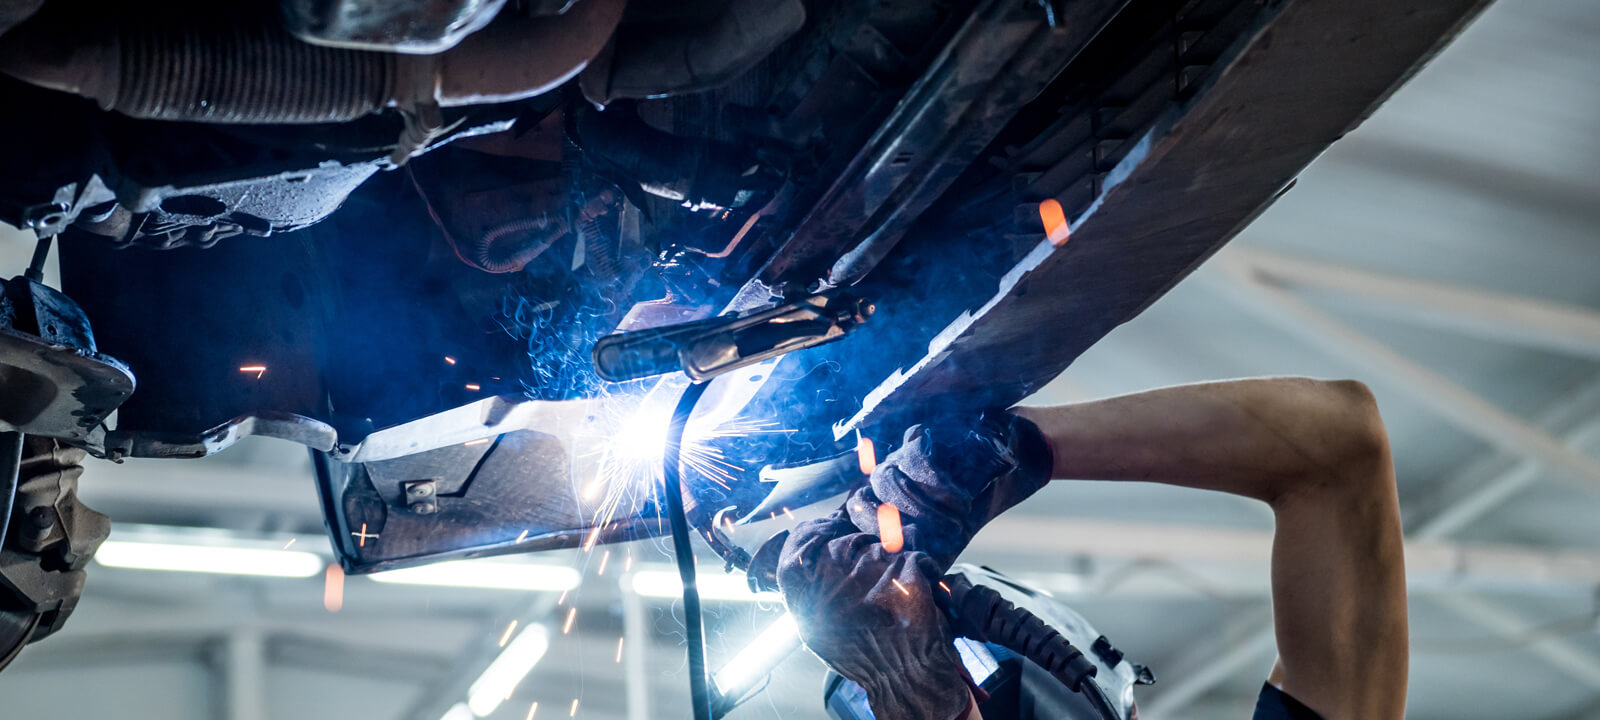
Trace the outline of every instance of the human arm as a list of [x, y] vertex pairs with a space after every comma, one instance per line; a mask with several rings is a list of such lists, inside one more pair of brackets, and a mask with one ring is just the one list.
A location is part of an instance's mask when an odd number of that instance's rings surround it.
[[1179, 386], [1091, 402], [1046, 408], [1018, 407], [1012, 412], [1036, 424], [1053, 450], [1053, 478], [1156, 482], [1227, 492], [1265, 501], [1277, 519], [1272, 558], [1274, 621], [1280, 658], [1270, 680], [1329, 720], [1403, 717], [1408, 659], [1402, 537], [1393, 469], [1386, 435], [1370, 392], [1361, 383], [1272, 378]]

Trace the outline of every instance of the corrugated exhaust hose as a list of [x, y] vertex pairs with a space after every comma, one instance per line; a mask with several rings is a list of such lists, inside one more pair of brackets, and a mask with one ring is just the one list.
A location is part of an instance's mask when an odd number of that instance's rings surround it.
[[548, 17], [505, 15], [439, 55], [406, 55], [322, 47], [295, 40], [272, 16], [255, 23], [227, 17], [201, 18], [191, 14], [169, 20], [144, 14], [88, 28], [48, 9], [0, 38], [0, 72], [38, 86], [77, 94], [97, 101], [102, 108], [143, 119], [250, 124], [346, 122], [388, 108], [432, 104], [443, 107], [511, 101], [547, 92], [577, 75], [606, 44], [621, 18], [627, 0], [582, 0], [565, 14]]

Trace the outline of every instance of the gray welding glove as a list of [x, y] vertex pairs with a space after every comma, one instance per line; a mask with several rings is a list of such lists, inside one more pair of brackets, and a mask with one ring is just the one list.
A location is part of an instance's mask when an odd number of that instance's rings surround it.
[[965, 717], [972, 701], [954, 644], [953, 632], [933, 600], [940, 569], [929, 555], [917, 552], [888, 553], [873, 536], [859, 532], [842, 509], [828, 516], [799, 524], [788, 538], [778, 564], [778, 582], [806, 646], [839, 674], [863, 687], [878, 720], [955, 720]]
[[869, 487], [851, 494], [846, 505], [853, 523], [865, 533], [880, 534], [878, 504], [892, 504], [898, 510], [906, 549], [928, 553], [942, 571], [949, 568], [979, 530], [1004, 511], [1025, 500], [1049, 482], [1053, 461], [1052, 451], [1039, 429], [1030, 421], [1005, 412], [991, 412], [973, 420], [946, 420], [909, 427], [902, 443], [871, 474]]

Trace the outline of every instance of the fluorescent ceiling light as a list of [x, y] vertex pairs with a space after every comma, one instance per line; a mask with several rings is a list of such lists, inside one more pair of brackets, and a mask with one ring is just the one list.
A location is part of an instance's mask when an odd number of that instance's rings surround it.
[[800, 646], [801, 641], [795, 620], [791, 614], [785, 612], [716, 672], [713, 679], [721, 695], [736, 700], [741, 699]]
[[[781, 594], [773, 592], [754, 593], [749, 589], [745, 576], [739, 575], [697, 573], [696, 583], [701, 599], [740, 602], [781, 602]], [[677, 571], [659, 570], [640, 570], [631, 575], [631, 585], [632, 591], [644, 597], [667, 598], [681, 598], [683, 587]]]
[[440, 720], [473, 720], [474, 716], [468, 707], [466, 703], [458, 703], [449, 708]]
[[418, 567], [374, 573], [369, 576], [376, 581], [384, 583], [526, 591], [564, 592], [577, 588], [581, 581], [581, 575], [576, 569], [561, 566], [523, 563], [470, 560], [445, 562]]
[[303, 578], [316, 575], [323, 570], [325, 563], [318, 555], [308, 552], [259, 548], [106, 540], [95, 554], [95, 561], [107, 567], [221, 574]]
[[548, 650], [549, 644], [548, 633], [544, 626], [535, 624], [527, 627], [512, 640], [499, 655], [469, 687], [467, 705], [471, 713], [481, 718], [491, 715], [510, 695]]

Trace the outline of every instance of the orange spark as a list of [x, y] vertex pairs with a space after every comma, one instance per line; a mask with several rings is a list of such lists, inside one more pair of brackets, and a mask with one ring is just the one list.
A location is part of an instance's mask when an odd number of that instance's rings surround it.
[[597, 542], [601, 528], [602, 527], [597, 525], [592, 530], [584, 545], [584, 552], [592, 551], [593, 548]]
[[948, 594], [952, 593], [950, 587], [943, 581], [939, 581], [939, 586]]
[[1060, 247], [1066, 244], [1070, 237], [1070, 228], [1063, 208], [1057, 199], [1051, 198], [1040, 203], [1039, 208], [1040, 217], [1047, 236], [1053, 246]]
[[608, 550], [603, 553], [602, 559], [597, 570], [597, 576], [603, 576], [609, 559], [610, 551]]
[[469, 383], [464, 386], [466, 390], [475, 392], [481, 390], [481, 385], [474, 383]]
[[875, 446], [871, 438], [864, 436], [858, 437], [857, 451], [859, 468], [864, 475], [871, 475], [877, 465]]
[[624, 570], [625, 573], [631, 571], [632, 557], [630, 548], [627, 553], [625, 557], [625, 561]]
[[879, 505], [877, 509], [880, 543], [885, 550], [891, 553], [899, 552], [904, 547], [904, 539], [900, 513], [897, 507], [891, 503], [884, 503]]
[[380, 535], [376, 533], [367, 533], [367, 524], [363, 523], [359, 532], [350, 534], [359, 538], [359, 547], [364, 547], [366, 539], [376, 539], [380, 537]]
[[575, 717], [579, 702], [579, 700], [575, 698], [572, 702], [571, 709], [569, 713], [569, 717]]
[[506, 646], [518, 624], [518, 620], [512, 619], [502, 634], [498, 642], [498, 647], [503, 648]]
[[514, 542], [519, 543], [523, 542], [529, 534], [529, 529], [523, 529]]
[[323, 601], [325, 609], [331, 613], [336, 613], [342, 610], [345, 578], [345, 573], [337, 563], [328, 566], [325, 575], [325, 584]]
[[533, 720], [533, 719], [538, 707], [538, 702], [534, 701], [531, 706], [524, 720]]
[[257, 379], [260, 379], [261, 377], [268, 368], [264, 365], [249, 365], [239, 367], [239, 371], [243, 373], [255, 373]]
[[897, 589], [905, 595], [910, 596], [910, 591], [897, 579], [891, 577], [891, 582], [895, 585]]
[[794, 516], [789, 508], [785, 507], [781, 510], [789, 519], [793, 520]]
[[291, 538], [283, 547], [282, 549], [286, 550], [296, 542], [297, 538]]
[[487, 438], [480, 438], [463, 443], [464, 446], [469, 447], [487, 444], [490, 440]]
[[570, 609], [566, 620], [563, 627], [563, 634], [568, 634], [574, 624], [577, 608], [574, 607]]
[[564, 590], [558, 599], [558, 606], [563, 605], [565, 600], [567, 596], [568, 591]]
[[622, 661], [622, 657], [625, 637], [619, 637], [616, 655], [616, 663], [620, 663]]
[[451, 365], [455, 365], [457, 363], [456, 359], [450, 356], [444, 356], [444, 360], [447, 364]]

